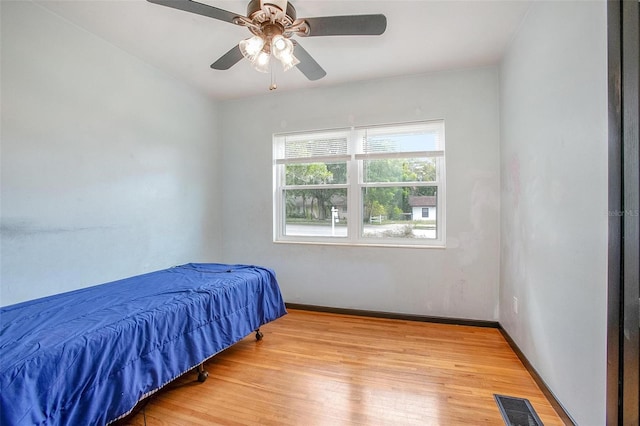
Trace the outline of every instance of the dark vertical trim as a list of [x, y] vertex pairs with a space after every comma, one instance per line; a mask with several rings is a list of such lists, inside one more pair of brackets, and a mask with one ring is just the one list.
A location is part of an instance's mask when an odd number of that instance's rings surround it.
[[624, 218], [623, 227], [623, 262], [622, 325], [622, 425], [639, 425], [639, 407], [640, 335], [639, 331], [640, 321], [639, 289], [640, 277], [640, 174], [639, 170], [640, 154], [638, 143], [640, 114], [639, 102], [640, 94], [640, 14], [638, 0], [622, 1], [622, 109], [623, 197]]
[[608, 280], [607, 335], [607, 379], [606, 422], [607, 426], [615, 426], [619, 424], [620, 348], [621, 281], [622, 275], [622, 219], [618, 213], [622, 210], [622, 148], [621, 125], [622, 121], [621, 110], [621, 5], [619, 0], [609, 0], [607, 5], [608, 69], [608, 207], [609, 214], [608, 223]]
[[637, 0], [609, 0], [608, 5], [609, 136], [609, 213], [608, 294], [607, 375], [607, 425], [639, 425], [640, 371], [640, 208], [640, 152], [638, 139], [640, 131], [640, 7]]

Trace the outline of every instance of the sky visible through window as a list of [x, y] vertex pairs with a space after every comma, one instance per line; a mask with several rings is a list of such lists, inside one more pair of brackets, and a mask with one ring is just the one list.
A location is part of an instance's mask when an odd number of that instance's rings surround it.
[[400, 152], [425, 151], [433, 151], [438, 150], [436, 135], [429, 133], [424, 133], [420, 134], [404, 134], [367, 136], [367, 143], [370, 147], [366, 151], [373, 152], [378, 152], [377, 146], [386, 151], [389, 149], [388, 144], [392, 141], [394, 150]]

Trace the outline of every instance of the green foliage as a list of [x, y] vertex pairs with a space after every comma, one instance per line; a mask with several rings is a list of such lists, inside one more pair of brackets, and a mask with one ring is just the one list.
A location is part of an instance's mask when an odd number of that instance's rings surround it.
[[377, 216], [386, 215], [386, 208], [376, 200], [375, 199], [372, 203], [371, 209], [370, 216]]
[[434, 159], [411, 159], [396, 159], [366, 160], [364, 166], [364, 178], [365, 182], [432, 182], [436, 180], [436, 168]]
[[389, 218], [397, 220], [405, 218], [403, 213], [410, 213], [409, 197], [420, 195], [435, 195], [436, 187], [410, 186], [410, 182], [431, 182], [436, 180], [436, 168], [434, 159], [384, 159], [380, 160], [366, 160], [364, 166], [364, 182], [398, 182], [399, 186], [393, 187], [366, 188], [364, 196], [364, 211], [365, 217], [379, 215], [374, 212], [374, 203], [384, 206], [385, 213]]
[[326, 163], [327, 170], [332, 174], [332, 182], [338, 184], [347, 183], [347, 166], [345, 161], [340, 163]]
[[[331, 199], [337, 196], [346, 197], [346, 190], [327, 187], [327, 189], [300, 189], [287, 191], [286, 210], [287, 217], [323, 220], [330, 217]], [[328, 163], [319, 162], [315, 163], [291, 164], [285, 166], [285, 179], [287, 185], [323, 185], [335, 183], [346, 183], [346, 163]], [[302, 208], [300, 212], [298, 205]]]
[[404, 213], [402, 209], [401, 208], [397, 206], [393, 206], [390, 211], [388, 216], [393, 220], [399, 220], [404, 218], [403, 213]]
[[324, 184], [331, 183], [333, 179], [333, 174], [327, 168], [326, 164], [322, 163], [313, 163], [309, 164], [290, 164], [286, 166], [286, 185], [301, 185]]
[[[364, 182], [397, 182], [399, 186], [387, 187], [369, 187], [364, 189], [364, 217], [383, 216], [393, 220], [401, 220], [405, 218], [405, 213], [410, 213], [409, 196], [435, 195], [436, 187], [412, 186], [411, 182], [430, 182], [436, 179], [435, 161], [431, 159], [403, 159], [364, 160]], [[300, 189], [286, 191], [286, 217], [324, 220], [329, 217], [332, 203], [338, 197], [346, 198], [346, 189], [339, 189], [328, 186], [323, 189]], [[286, 165], [286, 184], [302, 186], [309, 185], [319, 185], [342, 184], [347, 182], [347, 169], [346, 162], [334, 163], [317, 162], [319, 163], [293, 164]]]

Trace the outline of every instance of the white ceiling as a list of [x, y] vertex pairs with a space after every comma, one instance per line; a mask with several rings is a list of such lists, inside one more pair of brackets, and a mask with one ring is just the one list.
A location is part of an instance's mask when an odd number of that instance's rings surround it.
[[[346, 82], [496, 64], [527, 12], [530, 1], [442, 1], [424, 0], [402, 1], [396, 0], [344, 1], [292, 0], [299, 18], [321, 16], [382, 13], [387, 17], [387, 31], [381, 36], [357, 36], [297, 38], [300, 43], [328, 73], [323, 79], [311, 83], [296, 68], [284, 74], [279, 67], [276, 72], [278, 91], [333, 85]], [[78, 26], [217, 99], [239, 98], [268, 92], [271, 76], [254, 71], [244, 59], [227, 71], [212, 70], [209, 65], [250, 34], [247, 29], [225, 22], [139, 0], [34, 0], [39, 4]], [[248, 1], [199, 0], [210, 5], [244, 15]]]

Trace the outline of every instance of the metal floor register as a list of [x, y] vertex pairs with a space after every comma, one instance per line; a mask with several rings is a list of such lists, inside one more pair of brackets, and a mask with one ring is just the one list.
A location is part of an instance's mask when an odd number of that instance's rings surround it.
[[494, 394], [495, 399], [506, 425], [509, 426], [543, 426], [543, 424], [537, 415], [530, 402], [526, 399], [506, 396]]

